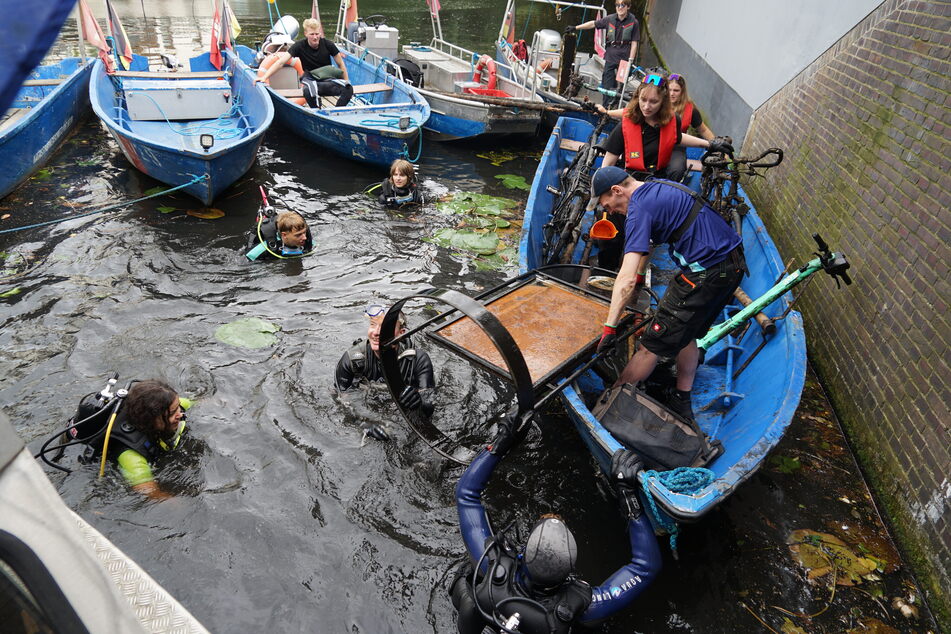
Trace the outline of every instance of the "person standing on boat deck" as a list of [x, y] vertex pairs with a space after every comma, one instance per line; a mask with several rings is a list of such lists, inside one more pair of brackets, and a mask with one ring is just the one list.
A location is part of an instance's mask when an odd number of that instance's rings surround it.
[[[592, 20], [578, 25], [566, 27], [566, 32], [570, 33], [578, 30], [601, 29], [606, 30], [604, 60], [604, 69], [601, 81], [601, 88], [608, 90], [616, 90], [618, 86], [616, 76], [620, 61], [636, 58], [640, 36], [639, 22], [630, 12], [630, 0], [616, 0], [616, 12], [598, 20]], [[603, 95], [603, 106], [617, 103], [617, 98]]]
[[667, 77], [667, 83], [668, 91], [674, 112], [681, 121], [681, 132], [685, 133], [691, 128], [695, 129], [701, 138], [711, 141], [716, 137], [704, 121], [699, 110], [689, 98], [687, 88], [687, 82], [683, 76], [672, 72]]
[[672, 279], [656, 310], [655, 316], [640, 340], [640, 347], [621, 373], [618, 382], [635, 384], [647, 378], [655, 368], [659, 357], [676, 357], [677, 383], [670, 400], [671, 409], [685, 418], [693, 419], [690, 397], [699, 360], [699, 350], [695, 340], [706, 332], [732, 297], [746, 270], [741, 236], [697, 194], [676, 183], [661, 180], [646, 182], [637, 181], [617, 166], [601, 167], [592, 178], [592, 194], [608, 212], [626, 215], [624, 255], [614, 286], [608, 315], [598, 347], [599, 352], [616, 343], [616, 326], [624, 308], [630, 302], [643, 278], [638, 272], [652, 245], [668, 243], [671, 258], [680, 265], [681, 272]]
[[[294, 58], [300, 59], [305, 74], [301, 79], [304, 96], [309, 106], [313, 108], [319, 107], [319, 95], [337, 96], [336, 107], [342, 107], [348, 104], [353, 95], [353, 88], [349, 81], [348, 72], [341, 53], [334, 43], [321, 36], [320, 25], [317, 20], [311, 18], [304, 20], [302, 25], [305, 38], [296, 42], [286, 51], [277, 54], [282, 58], [275, 63], [258, 80], [265, 81], [279, 68]], [[332, 60], [336, 62], [336, 67], [332, 65]]]
[[615, 126], [604, 145], [605, 151], [602, 166], [614, 166], [622, 156], [623, 166], [630, 172], [678, 181], [682, 180], [687, 170], [686, 157], [684, 146], [705, 148], [711, 151], [723, 151], [733, 154], [733, 148], [723, 139], [717, 138], [710, 140], [682, 133], [680, 119], [676, 116], [664, 76], [653, 73], [646, 75], [626, 108], [608, 111], [602, 107], [598, 108], [599, 112], [621, 117], [621, 125]]
[[650, 522], [642, 510], [637, 491], [641, 459], [635, 452], [619, 449], [612, 458], [611, 477], [622, 513], [626, 519], [631, 554], [629, 560], [596, 588], [575, 576], [576, 540], [559, 515], [544, 514], [535, 525], [524, 545], [507, 543], [505, 534], [494, 534], [481, 495], [498, 465], [511, 448], [521, 441], [529, 425], [518, 431], [514, 417], [507, 417], [494, 441], [476, 457], [463, 474], [456, 487], [456, 499], [461, 531], [470, 561], [459, 569], [450, 589], [453, 604], [458, 613], [457, 627], [460, 634], [481, 634], [487, 625], [494, 631], [514, 631], [532, 634], [566, 633], [581, 625], [592, 625], [627, 607], [653, 582], [662, 567], [660, 551]]
[[[346, 392], [355, 390], [363, 384], [382, 383], [384, 378], [380, 349], [380, 331], [387, 309], [379, 304], [372, 304], [364, 310], [369, 322], [366, 340], [358, 340], [342, 356], [338, 362], [335, 373], [335, 388], [342, 398]], [[425, 351], [413, 348], [408, 340], [403, 342], [398, 356], [401, 374], [406, 386], [399, 398], [400, 404], [406, 410], [418, 410], [426, 417], [430, 417], [435, 409], [430, 397], [435, 387], [434, 371], [431, 359]], [[389, 436], [381, 425], [367, 424], [364, 431], [369, 435], [379, 440], [388, 440]], [[406, 332], [406, 318], [401, 312], [398, 321], [396, 337]]]

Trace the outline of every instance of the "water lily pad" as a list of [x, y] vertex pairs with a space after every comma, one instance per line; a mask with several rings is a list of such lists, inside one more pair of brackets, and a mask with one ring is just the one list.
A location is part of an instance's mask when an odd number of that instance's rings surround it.
[[798, 458], [799, 457], [793, 458], [781, 455], [774, 455], [770, 457], [769, 462], [774, 469], [782, 473], [789, 474], [795, 473], [802, 466]]
[[490, 161], [494, 166], [500, 166], [504, 163], [518, 158], [519, 153], [515, 151], [487, 151], [489, 152], [477, 153], [476, 156]]
[[857, 555], [847, 544], [835, 536], [805, 529], [792, 531], [787, 540], [790, 550], [801, 565], [807, 569], [807, 577], [812, 579], [824, 576], [835, 570], [836, 585], [849, 586], [860, 584], [864, 575], [868, 575], [876, 570], [877, 564], [874, 560]]
[[216, 219], [225, 216], [225, 214], [222, 210], [215, 208], [206, 208], [204, 209], [190, 209], [186, 211], [187, 214], [194, 217], [205, 219]]
[[156, 186], [145, 191], [144, 194], [146, 196], [151, 196], [163, 192], [166, 188], [162, 186]]
[[31, 177], [35, 180], [45, 180], [49, 178], [52, 174], [51, 168], [41, 168]]
[[436, 231], [433, 237], [430, 241], [440, 245], [486, 255], [493, 254], [498, 250], [499, 242], [498, 236], [492, 232], [480, 232], [464, 229], [443, 228]]
[[437, 203], [436, 207], [439, 212], [460, 215], [474, 214], [485, 215], [500, 215], [506, 211], [514, 213], [519, 205], [518, 201], [502, 197], [496, 197], [484, 194], [468, 192], [458, 192], [447, 200]]
[[260, 348], [272, 345], [276, 342], [277, 338], [274, 333], [279, 331], [280, 327], [274, 324], [255, 317], [242, 318], [221, 326], [215, 330], [215, 336], [218, 340], [230, 345], [247, 348]]
[[481, 256], [475, 259], [474, 263], [477, 270], [483, 271], [486, 270], [503, 270], [516, 264], [518, 256], [517, 250], [511, 247], [507, 247], [498, 251], [494, 254]]
[[0, 294], [0, 298], [5, 298], [9, 297], [14, 296], [22, 292], [22, 289], [19, 287], [15, 287], [11, 289]]
[[530, 190], [530, 186], [526, 181], [524, 177], [511, 174], [500, 174], [495, 176], [495, 178], [500, 179], [505, 187], [512, 189]]
[[495, 220], [496, 229], [497, 228], [507, 228], [511, 227], [511, 223], [508, 221], [500, 218]]
[[177, 208], [168, 206], [161, 206], [156, 208], [160, 213], [167, 214], [177, 210]]

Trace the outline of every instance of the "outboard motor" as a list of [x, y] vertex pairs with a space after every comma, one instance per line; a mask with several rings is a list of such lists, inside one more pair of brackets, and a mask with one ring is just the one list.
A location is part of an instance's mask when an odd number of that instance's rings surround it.
[[292, 39], [296, 39], [299, 32], [299, 22], [290, 14], [282, 16], [277, 22], [275, 22], [272, 31], [285, 34], [291, 37]]
[[[392, 61], [399, 68], [399, 72], [402, 80], [416, 88], [424, 88], [424, 77], [421, 68], [411, 60], [401, 58]], [[393, 75], [397, 75], [397, 69], [390, 66], [387, 71]]]
[[535, 33], [533, 40], [536, 63], [539, 64], [545, 60], [551, 60], [551, 68], [555, 69], [559, 68], [562, 40], [560, 33], [551, 29], [543, 29]]
[[348, 23], [346, 27], [346, 39], [356, 44], [360, 44], [362, 45], [366, 38], [366, 24], [361, 19], [360, 21]]

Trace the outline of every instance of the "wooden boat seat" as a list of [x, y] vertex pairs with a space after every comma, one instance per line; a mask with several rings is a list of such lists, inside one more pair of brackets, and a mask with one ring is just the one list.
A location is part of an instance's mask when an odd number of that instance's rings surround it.
[[[525, 360], [534, 386], [540, 388], [548, 378], [566, 369], [574, 369], [581, 352], [595, 344], [602, 334], [602, 325], [607, 317], [609, 306], [608, 301], [586, 295], [577, 290], [548, 279], [537, 279], [532, 282], [521, 286], [488, 303], [486, 307], [512, 335]], [[454, 349], [460, 349], [491, 370], [507, 375], [506, 364], [498, 351], [480, 327], [466, 316], [443, 326], [428, 334], [440, 343]], [[552, 327], [558, 328], [558, 336], [552, 336]]]
[[562, 139], [559, 145], [560, 149], [569, 151], [578, 152], [580, 148], [587, 144], [584, 142], [570, 139]]
[[291, 88], [287, 89], [273, 89], [276, 93], [283, 97], [290, 99], [303, 97], [303, 92], [301, 88]]
[[374, 83], [370, 84], [353, 85], [355, 95], [377, 92], [384, 92], [392, 90], [392, 86], [382, 83]]
[[53, 86], [58, 85], [64, 82], [69, 77], [64, 77], [62, 78], [34, 79], [28, 79], [23, 82], [21, 86]]
[[168, 79], [172, 80], [183, 79], [214, 79], [219, 78], [223, 79], [231, 74], [226, 71], [179, 72], [170, 72], [166, 73], [160, 72], [136, 71], [116, 71], [112, 76], [123, 78], [150, 79]]
[[10, 108], [0, 119], [0, 130], [3, 130], [12, 126], [20, 119], [25, 116], [30, 112], [31, 108]]

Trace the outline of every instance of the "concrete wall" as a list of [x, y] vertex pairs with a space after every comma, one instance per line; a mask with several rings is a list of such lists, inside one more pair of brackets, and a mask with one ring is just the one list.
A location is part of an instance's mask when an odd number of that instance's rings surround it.
[[728, 0], [711, 4], [708, 0], [658, 0], [652, 3], [649, 27], [660, 56], [668, 70], [684, 74], [688, 79], [690, 96], [701, 108], [711, 127], [718, 134], [732, 135], [737, 143], [743, 142], [751, 113], [880, 4], [880, 0], [839, 0], [832, 5], [825, 0], [800, 0], [794, 3], [775, 0]]
[[845, 252], [853, 264], [854, 285], [836, 291], [828, 277], [814, 281], [797, 305], [805, 313], [810, 354], [873, 487], [944, 629], [951, 631], [951, 370], [951, 280], [951, 178], [951, 2], [887, 0], [756, 110], [743, 147], [746, 155], [773, 145], [786, 149], [785, 163], [746, 187], [784, 257], [802, 262], [814, 248], [810, 235], [818, 230], [830, 245]]

